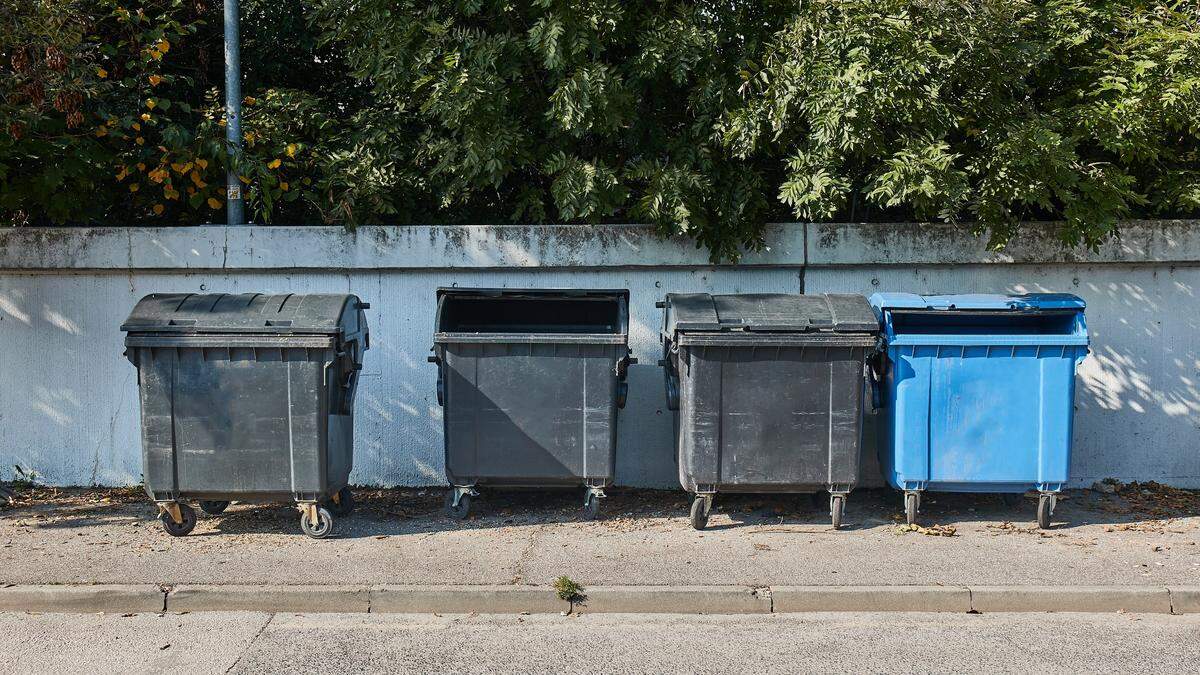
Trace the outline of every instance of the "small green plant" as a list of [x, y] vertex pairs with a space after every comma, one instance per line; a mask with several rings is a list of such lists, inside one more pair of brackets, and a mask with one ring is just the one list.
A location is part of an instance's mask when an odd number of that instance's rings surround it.
[[559, 598], [565, 601], [574, 603], [582, 600], [585, 596], [583, 595], [584, 587], [570, 578], [564, 575], [557, 578], [553, 584]]
[[11, 484], [14, 488], [21, 489], [28, 489], [36, 486], [36, 482], [42, 476], [36, 471], [31, 469], [27, 471], [18, 465], [14, 465], [14, 476]]

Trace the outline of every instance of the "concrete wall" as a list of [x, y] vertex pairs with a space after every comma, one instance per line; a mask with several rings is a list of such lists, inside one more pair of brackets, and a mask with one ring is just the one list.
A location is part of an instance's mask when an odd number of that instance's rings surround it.
[[1094, 352], [1080, 371], [1072, 480], [1081, 485], [1106, 477], [1200, 487], [1200, 371], [1200, 298], [1200, 224], [1184, 222], [1128, 223], [1120, 240], [1095, 251], [1065, 251], [1037, 229], [998, 253], [956, 228], [924, 225], [784, 225], [771, 228], [767, 250], [747, 256], [738, 267], [708, 265], [706, 253], [687, 242], [664, 241], [638, 226], [371, 227], [352, 232], [323, 227], [11, 229], [0, 232], [0, 478], [10, 478], [13, 464], [36, 471], [50, 484], [131, 484], [141, 481], [135, 369], [124, 359], [119, 324], [139, 297], [151, 292], [354, 292], [370, 303], [371, 345], [359, 394], [354, 481], [362, 484], [421, 485], [442, 483], [441, 411], [434, 397], [435, 370], [424, 361], [431, 344], [434, 288], [442, 285], [624, 287], [631, 289], [631, 346], [642, 364], [631, 367], [629, 402], [620, 419], [618, 482], [625, 485], [676, 486], [669, 412], [665, 408], [656, 334], [662, 316], [652, 303], [667, 291], [748, 292], [873, 292], [1068, 291], [1086, 298]]

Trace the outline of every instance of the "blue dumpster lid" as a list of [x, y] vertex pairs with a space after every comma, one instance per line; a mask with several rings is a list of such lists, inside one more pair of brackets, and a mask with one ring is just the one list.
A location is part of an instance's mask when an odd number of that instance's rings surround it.
[[922, 295], [910, 293], [876, 293], [870, 297], [870, 305], [881, 310], [925, 310], [946, 311], [951, 310], [974, 311], [1046, 311], [1079, 310], [1085, 309], [1085, 303], [1083, 299], [1071, 294], [1059, 293], [1038, 293], [1014, 295], [994, 294]]
[[181, 294], [150, 294], [139, 301], [120, 329], [129, 333], [224, 334], [299, 334], [348, 335], [366, 331], [366, 325], [359, 315], [364, 306], [355, 295], [339, 294]]
[[879, 332], [878, 322], [865, 296], [849, 294], [757, 294], [715, 295], [701, 294], [667, 294], [666, 299], [666, 311], [664, 331], [669, 337], [677, 332], [700, 331], [804, 332], [813, 331], [852, 332]]

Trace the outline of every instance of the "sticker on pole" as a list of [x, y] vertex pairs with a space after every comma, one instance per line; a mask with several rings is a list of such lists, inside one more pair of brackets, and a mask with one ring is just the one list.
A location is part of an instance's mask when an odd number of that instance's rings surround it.
[[241, 194], [240, 185], [232, 184], [227, 187], [227, 198], [230, 200], [241, 200]]

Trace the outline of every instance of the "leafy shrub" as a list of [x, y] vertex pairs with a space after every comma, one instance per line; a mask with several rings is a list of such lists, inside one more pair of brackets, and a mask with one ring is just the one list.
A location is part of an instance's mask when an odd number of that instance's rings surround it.
[[1096, 245], [1126, 219], [1200, 214], [1200, 15], [1193, 0], [809, 0], [803, 3], [767, 1], [467, 0], [243, 0], [244, 150], [227, 157], [219, 92], [222, 77], [219, 5], [201, 0], [0, 0], [0, 218], [9, 223], [191, 223], [222, 219], [226, 168], [240, 176], [255, 220], [293, 223], [650, 222], [665, 235], [689, 236], [721, 261], [761, 245], [767, 221], [902, 221], [922, 218], [965, 223], [1002, 245], [1024, 220], [1057, 220], [1064, 243]]

